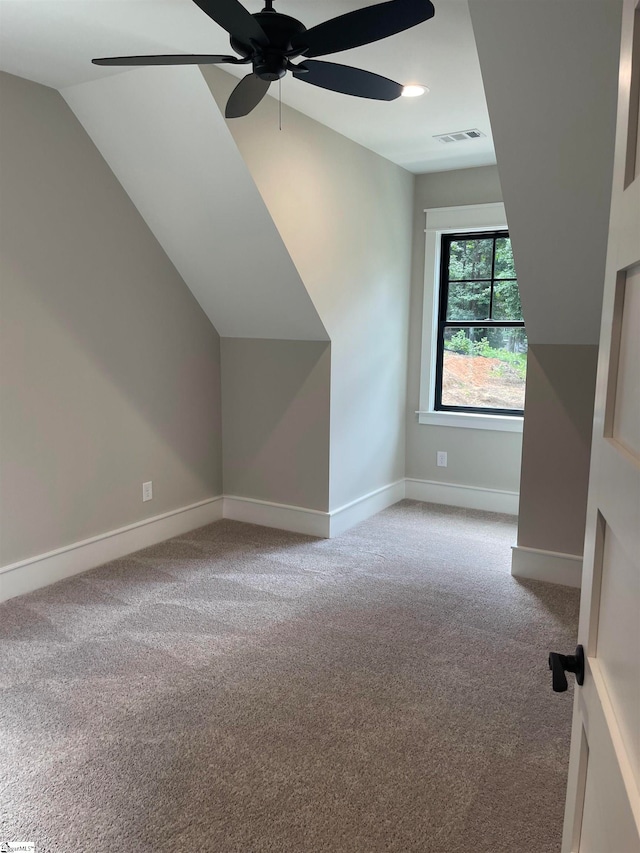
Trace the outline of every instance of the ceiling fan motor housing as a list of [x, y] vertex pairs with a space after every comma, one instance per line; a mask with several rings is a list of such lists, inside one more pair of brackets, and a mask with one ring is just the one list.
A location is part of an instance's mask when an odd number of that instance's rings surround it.
[[257, 43], [246, 43], [232, 36], [230, 40], [231, 47], [243, 57], [253, 59], [253, 71], [263, 80], [274, 81], [283, 77], [286, 73], [288, 60], [293, 56], [300, 55], [302, 51], [292, 51], [292, 37], [307, 30], [305, 24], [292, 17], [272, 11], [264, 11], [253, 15], [262, 28], [268, 39], [268, 45], [264, 46]]

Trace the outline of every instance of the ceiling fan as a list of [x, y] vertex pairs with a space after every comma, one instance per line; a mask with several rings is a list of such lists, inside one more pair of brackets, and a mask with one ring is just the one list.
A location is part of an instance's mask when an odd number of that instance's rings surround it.
[[[252, 15], [236, 0], [193, 0], [205, 13], [231, 35], [230, 44], [239, 56], [186, 54], [115, 57], [92, 59], [93, 64], [104, 66], [133, 66], [203, 64], [252, 64], [253, 71], [242, 79], [232, 93], [226, 105], [225, 116], [230, 119], [245, 116], [255, 108], [266, 94], [270, 84], [290, 71], [294, 77], [315, 86], [359, 97], [390, 101], [402, 94], [403, 86], [385, 77], [349, 66], [328, 62], [308, 60], [313, 57], [339, 52], [363, 45], [391, 36], [432, 18], [435, 10], [430, 0], [389, 0], [341, 15], [308, 29], [298, 20], [273, 9], [273, 0], [265, 0], [265, 9]], [[301, 57], [297, 65], [291, 61]]]

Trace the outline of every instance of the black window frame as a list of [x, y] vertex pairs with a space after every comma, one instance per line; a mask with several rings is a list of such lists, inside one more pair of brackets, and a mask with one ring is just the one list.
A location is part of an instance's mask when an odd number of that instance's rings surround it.
[[517, 277], [513, 279], [495, 279], [495, 243], [497, 239], [510, 238], [509, 232], [506, 228], [497, 230], [469, 231], [446, 233], [441, 235], [436, 359], [434, 410], [442, 412], [497, 415], [519, 417], [524, 415], [524, 409], [515, 409], [443, 405], [442, 400], [442, 390], [444, 359], [444, 341], [445, 331], [448, 327], [459, 328], [525, 328], [524, 320], [515, 321], [486, 319], [462, 320], [446, 320], [450, 279], [448, 275], [451, 243], [458, 240], [481, 239], [493, 239], [491, 279], [464, 279], [465, 282], [489, 282], [491, 286], [489, 318], [493, 310], [494, 285], [496, 281], [518, 281]]

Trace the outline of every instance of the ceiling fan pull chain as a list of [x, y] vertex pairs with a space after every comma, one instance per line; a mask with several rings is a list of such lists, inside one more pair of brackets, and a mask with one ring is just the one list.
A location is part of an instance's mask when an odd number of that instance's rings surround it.
[[279, 88], [279, 130], [282, 131], [282, 98], [281, 94], [282, 82], [282, 78], [280, 78], [278, 82]]

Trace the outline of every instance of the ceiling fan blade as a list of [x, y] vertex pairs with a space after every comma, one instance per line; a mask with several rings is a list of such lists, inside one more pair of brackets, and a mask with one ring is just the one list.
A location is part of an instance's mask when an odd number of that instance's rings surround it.
[[436, 12], [430, 0], [387, 0], [387, 1], [347, 13], [329, 20], [295, 36], [292, 40], [292, 48], [298, 51], [303, 51], [305, 56], [312, 57], [338, 52], [364, 45], [390, 36], [412, 27], [433, 17]]
[[266, 46], [268, 42], [268, 38], [260, 25], [250, 13], [236, 0], [193, 0], [207, 15], [232, 36], [248, 44], [253, 41]]
[[366, 98], [389, 101], [395, 99], [401, 95], [404, 86], [385, 77], [363, 70], [352, 67], [334, 63], [319, 61], [306, 61], [302, 64], [291, 68], [294, 77], [310, 84], [341, 93]]
[[240, 64], [244, 61], [232, 56], [187, 54], [185, 55], [158, 55], [99, 58], [93, 59], [91, 63], [101, 66], [150, 66], [159, 65], [216, 64], [227, 63]]
[[262, 79], [256, 74], [252, 73], [245, 76], [235, 88], [228, 99], [225, 110], [225, 118], [235, 118], [242, 117], [250, 113], [260, 102], [266, 94], [271, 82]]

